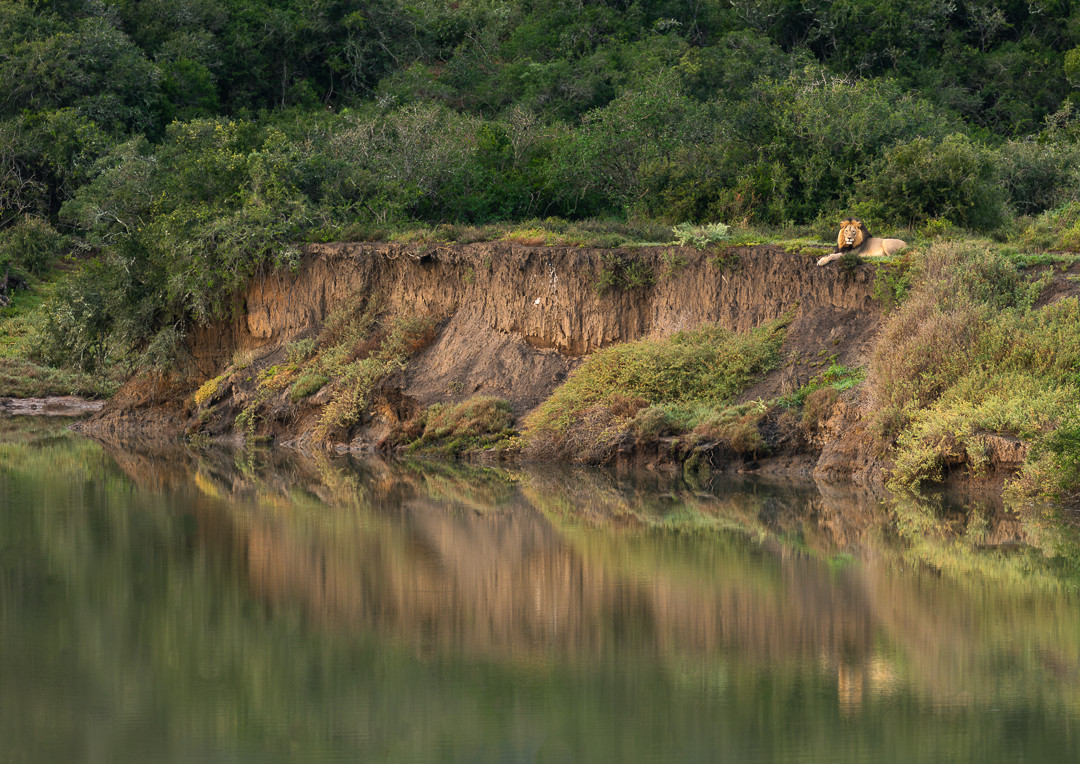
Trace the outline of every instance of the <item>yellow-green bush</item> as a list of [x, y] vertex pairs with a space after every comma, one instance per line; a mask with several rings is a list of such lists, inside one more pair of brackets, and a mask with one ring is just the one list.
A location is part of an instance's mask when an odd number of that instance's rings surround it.
[[506, 400], [488, 396], [478, 396], [456, 404], [434, 404], [423, 412], [417, 423], [423, 429], [410, 446], [414, 449], [426, 448], [438, 450], [450, 455], [456, 455], [473, 448], [484, 448], [513, 435], [514, 415], [510, 404]]
[[202, 407], [216, 395], [222, 383], [227, 375], [225, 374], [212, 378], [203, 383], [194, 395], [194, 400], [197, 406]]
[[908, 301], [888, 320], [870, 365], [869, 385], [873, 397], [875, 422], [881, 435], [896, 442], [894, 480], [906, 486], [941, 477], [944, 466], [962, 463], [977, 471], [986, 465], [985, 436], [994, 433], [1018, 437], [1033, 449], [1032, 470], [1036, 455], [1049, 451], [1058, 468], [1040, 471], [1046, 476], [1031, 491], [1068, 492], [1075, 477], [1069, 478], [1067, 448], [1052, 449], [1057, 431], [1080, 408], [1080, 303], [1073, 297], [1042, 307], [1034, 307], [1039, 284], [1027, 280], [999, 253], [969, 245], [944, 244], [933, 246], [921, 265], [925, 276]]
[[[664, 414], [642, 414], [638, 429], [656, 434], [678, 421], [681, 429], [690, 429], [711, 411], [728, 405], [742, 391], [776, 365], [788, 319], [778, 319], [745, 334], [734, 333], [714, 324], [659, 340], [647, 339], [617, 345], [597, 352], [578, 368], [526, 422], [526, 442], [535, 455], [563, 455], [581, 459], [584, 452], [593, 455], [585, 461], [603, 460], [609, 448], [641, 410], [649, 405], [666, 407]], [[593, 449], [598, 442], [605, 448]]]

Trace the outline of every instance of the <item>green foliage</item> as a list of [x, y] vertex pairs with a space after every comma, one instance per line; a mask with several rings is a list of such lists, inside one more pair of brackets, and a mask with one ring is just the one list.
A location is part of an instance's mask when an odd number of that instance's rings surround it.
[[737, 454], [755, 457], [769, 450], [760, 431], [760, 427], [767, 413], [767, 407], [762, 401], [754, 401], [744, 404], [723, 408], [717, 411], [696, 426], [694, 432], [700, 439], [723, 441]]
[[[716, 407], [728, 404], [740, 392], [776, 364], [788, 320], [778, 320], [740, 336], [714, 325], [678, 333], [665, 340], [640, 340], [614, 346], [595, 353], [526, 420], [525, 437], [538, 447], [561, 449], [575, 430], [588, 430], [589, 420], [598, 414], [597, 407], [606, 407], [618, 419], [628, 422], [650, 404]], [[604, 424], [595, 435], [602, 438], [611, 433]], [[659, 419], [651, 424], [643, 418], [640, 427], [659, 427]], [[670, 421], [672, 414], [668, 412], [663, 415]]]
[[860, 367], [852, 368], [833, 362], [825, 369], [808, 382], [792, 393], [777, 400], [777, 404], [782, 407], [789, 408], [803, 406], [810, 396], [823, 389], [832, 390], [838, 393], [850, 389], [863, 381], [866, 377], [866, 370]]
[[1070, 104], [1049, 118], [1047, 127], [1036, 135], [1006, 142], [996, 151], [996, 165], [1010, 204], [1019, 214], [1036, 215], [1074, 201], [1080, 193], [1080, 143], [1076, 139], [1076, 113]]
[[841, 257], [838, 264], [841, 269], [848, 275], [852, 274], [858, 269], [862, 262], [858, 253], [852, 250], [844, 253]]
[[1033, 221], [1025, 228], [1020, 237], [1020, 245], [1027, 252], [1035, 253], [1050, 250], [1080, 252], [1080, 202], [1071, 202], [1061, 207], [1042, 214]]
[[505, 400], [487, 396], [478, 396], [456, 404], [434, 404], [421, 413], [417, 421], [406, 425], [419, 430], [419, 434], [409, 443], [410, 450], [436, 451], [453, 457], [474, 449], [487, 448], [513, 435], [514, 416], [510, 404]]
[[655, 277], [651, 268], [645, 261], [618, 251], [605, 253], [602, 257], [602, 264], [595, 287], [597, 292], [602, 293], [615, 288], [629, 290], [645, 288], [655, 283]]
[[[903, 486], [941, 477], [945, 468], [963, 464], [978, 472], [988, 464], [988, 434], [1000, 434], [1016, 438], [1036, 448], [1057, 442], [1053, 433], [1080, 404], [1080, 387], [1077, 375], [1080, 365], [1080, 302], [1068, 298], [1037, 309], [1036, 300], [1041, 283], [1028, 281], [1002, 253], [968, 245], [940, 244], [931, 248], [919, 266], [924, 278], [903, 306], [891, 316], [872, 359], [868, 383], [874, 397], [878, 430], [897, 441], [894, 479]], [[1067, 460], [1060, 460], [1064, 466], [1046, 478], [1060, 487], [1066, 481]]]
[[34, 275], [40, 276], [56, 262], [63, 252], [65, 240], [46, 220], [38, 217], [24, 216], [13, 226], [0, 232], [0, 270], [5, 272], [10, 268], [24, 270]]
[[286, 359], [289, 364], [299, 364], [309, 359], [315, 352], [317, 348], [317, 342], [315, 338], [307, 338], [305, 339], [292, 341], [286, 345]]
[[741, 259], [741, 255], [739, 250], [733, 247], [717, 249], [709, 256], [708, 261], [710, 265], [719, 270], [733, 270], [739, 266]]
[[322, 374], [311, 372], [306, 372], [299, 375], [290, 390], [289, 396], [291, 401], [296, 402], [312, 395], [320, 390], [329, 382], [329, 378]]
[[1045, 447], [1053, 456], [1055, 464], [1059, 471], [1054, 486], [1058, 491], [1075, 496], [1080, 486], [1080, 420], [1075, 410], [1066, 415], [1058, 426], [1046, 440]]
[[1076, 47], [1066, 53], [1064, 57], [1063, 67], [1066, 78], [1074, 88], [1080, 87], [1080, 47]]
[[667, 250], [661, 253], [660, 258], [664, 268], [662, 274], [662, 278], [667, 279], [674, 278], [689, 264], [689, 260], [684, 256], [674, 251]]
[[878, 264], [875, 269], [872, 295], [875, 300], [880, 303], [885, 312], [890, 312], [903, 303], [911, 289], [913, 276], [911, 259], [905, 256], [893, 261]]
[[962, 134], [953, 133], [940, 140], [918, 137], [890, 148], [874, 164], [858, 191], [861, 207], [894, 224], [912, 226], [932, 218], [943, 218], [971, 229], [990, 230], [999, 226], [1004, 218], [1003, 197], [992, 154]]
[[36, 16], [25, 4], [5, 2], [0, 30], [5, 33], [5, 55], [0, 61], [0, 102], [7, 113], [69, 107], [110, 131], [145, 130], [153, 125], [159, 73], [143, 51], [111, 20], [92, 13], [64, 20], [47, 13]]
[[122, 297], [125, 284], [124, 274], [116, 261], [102, 260], [86, 264], [71, 278], [61, 283], [46, 304], [39, 358], [53, 365], [89, 371], [102, 370], [113, 364], [123, 367], [131, 364], [131, 359], [123, 359], [123, 332], [136, 332], [143, 339], [146, 327], [136, 327], [137, 316], [124, 316], [130, 320], [121, 325], [113, 311], [117, 298]]
[[681, 246], [691, 245], [703, 249], [710, 244], [717, 243], [729, 237], [729, 227], [721, 223], [712, 223], [700, 226], [685, 222], [674, 226], [672, 230], [677, 244]]
[[121, 380], [121, 370], [114, 367], [95, 373], [87, 373], [77, 368], [58, 368], [42, 361], [42, 331], [47, 319], [47, 311], [53, 295], [62, 285], [63, 277], [52, 274], [47, 281], [30, 280], [26, 287], [13, 293], [8, 304], [0, 309], [0, 396], [29, 397], [80, 395], [96, 398], [108, 397], [114, 393]]

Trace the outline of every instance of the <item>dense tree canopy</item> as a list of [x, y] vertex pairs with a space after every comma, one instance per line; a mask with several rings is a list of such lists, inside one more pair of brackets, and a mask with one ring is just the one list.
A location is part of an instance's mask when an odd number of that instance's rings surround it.
[[291, 261], [298, 241], [348, 236], [357, 226], [601, 216], [770, 224], [814, 222], [854, 210], [886, 225], [916, 225], [933, 218], [985, 232], [1072, 201], [1080, 190], [1080, 131], [1073, 109], [1080, 83], [1080, 6], [1063, 0], [464, 0], [28, 0], [0, 0], [0, 267], [39, 271], [53, 254], [76, 248], [94, 259], [65, 309], [54, 311], [55, 333], [82, 337], [84, 345], [57, 343], [56, 357], [93, 365], [108, 346], [145, 349], [180, 335], [187, 322], [222, 314], [231, 291], [260, 268]]

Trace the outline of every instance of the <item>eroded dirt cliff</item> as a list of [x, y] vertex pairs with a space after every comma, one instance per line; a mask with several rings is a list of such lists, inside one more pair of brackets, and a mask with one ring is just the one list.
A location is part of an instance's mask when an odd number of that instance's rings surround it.
[[[648, 337], [663, 337], [710, 322], [741, 332], [782, 316], [790, 316], [780, 366], [743, 394], [744, 400], [765, 399], [797, 389], [831, 362], [858, 366], [870, 348], [881, 314], [872, 297], [873, 266], [817, 268], [812, 255], [791, 253], [774, 246], [741, 247], [707, 253], [680, 247], [655, 247], [620, 250], [526, 246], [505, 242], [467, 245], [349, 243], [308, 246], [299, 270], [259, 276], [238, 300], [235, 319], [189, 333], [179, 367], [168, 375], [136, 377], [83, 428], [91, 433], [121, 435], [139, 431], [200, 431], [215, 437], [234, 435], [236, 416], [253, 404], [259, 373], [284, 360], [288, 343], [316, 336], [329, 313], [354, 299], [376, 297], [384, 312], [432, 317], [435, 327], [427, 345], [411, 358], [406, 368], [383, 382], [359, 425], [319, 445], [356, 448], [374, 444], [393, 422], [435, 402], [456, 402], [480, 394], [508, 399], [519, 418], [543, 400], [585, 356], [608, 345]], [[284, 392], [257, 401], [263, 413], [249, 432], [310, 446], [323, 400], [318, 396], [296, 403]], [[194, 404], [194, 391], [236, 360], [244, 354], [250, 373], [233, 375], [214, 395], [212, 415]], [[652, 284], [618, 284], [620, 271], [630, 265], [651, 276]], [[799, 447], [814, 456], [821, 442]], [[605, 280], [617, 283], [597, 289]]]

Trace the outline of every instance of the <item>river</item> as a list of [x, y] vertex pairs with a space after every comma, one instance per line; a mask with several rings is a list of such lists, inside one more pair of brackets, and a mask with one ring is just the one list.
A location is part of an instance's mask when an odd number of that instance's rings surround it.
[[884, 501], [864, 491], [720, 476], [677, 480], [577, 469], [486, 469], [453, 464], [305, 456], [280, 450], [191, 449], [178, 444], [102, 445], [67, 431], [60, 420], [0, 419], [0, 760], [16, 762], [606, 762], [729, 761], [748, 762], [1079, 761], [1080, 751], [1080, 544], [1076, 530], [1051, 509], [1008, 514], [991, 500], [957, 497]]

